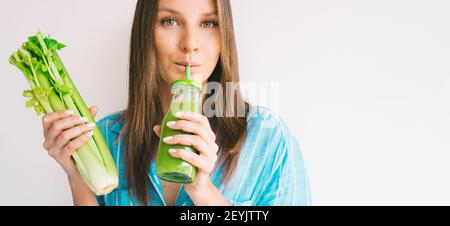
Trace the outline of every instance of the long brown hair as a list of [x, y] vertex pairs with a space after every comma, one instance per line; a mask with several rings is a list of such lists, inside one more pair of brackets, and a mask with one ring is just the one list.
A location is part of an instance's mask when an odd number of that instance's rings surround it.
[[[159, 98], [160, 91], [158, 85], [157, 63], [155, 46], [154, 33], [158, 9], [158, 0], [138, 0], [132, 27], [129, 66], [129, 96], [127, 110], [123, 112], [124, 122], [123, 132], [125, 136], [125, 152], [126, 178], [130, 193], [136, 195], [140, 203], [147, 205], [149, 199], [148, 186], [149, 182], [148, 173], [150, 162], [156, 155], [159, 139], [152, 129], [154, 125], [161, 124], [164, 115]], [[222, 112], [222, 116], [229, 115], [225, 112], [234, 112], [234, 117], [210, 117], [209, 121], [212, 129], [221, 145], [221, 153], [217, 165], [222, 164], [224, 172], [222, 180], [226, 185], [237, 165], [239, 154], [247, 131], [248, 103], [243, 100], [238, 86], [232, 93], [225, 92], [221, 99], [219, 95], [215, 95], [216, 100], [215, 110]], [[220, 58], [209, 80], [220, 83], [224, 91], [227, 82], [239, 82], [237, 52], [233, 24], [231, 6], [229, 0], [216, 0], [219, 20], [219, 26], [221, 38], [221, 49]], [[227, 95], [231, 95], [235, 101], [231, 106], [223, 104]], [[245, 117], [237, 117], [237, 108], [245, 110]], [[207, 98], [214, 94], [207, 94]]]

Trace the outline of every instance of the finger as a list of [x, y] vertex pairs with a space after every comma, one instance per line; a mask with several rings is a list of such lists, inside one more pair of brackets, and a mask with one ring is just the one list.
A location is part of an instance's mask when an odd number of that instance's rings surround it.
[[208, 172], [209, 172], [208, 161], [207, 163], [206, 159], [199, 155], [191, 151], [182, 149], [169, 149], [169, 154], [174, 157], [177, 158], [183, 159], [185, 161], [190, 163], [201, 170]]
[[214, 153], [210, 147], [209, 149], [207, 144], [203, 139], [196, 135], [182, 134], [177, 134], [179, 135], [165, 137], [163, 140], [164, 143], [169, 144], [179, 144], [188, 146], [192, 146], [202, 154], [208, 156], [215, 154], [215, 150]]
[[71, 141], [66, 145], [64, 147], [62, 150], [64, 152], [61, 154], [68, 156], [70, 156], [74, 154], [76, 150], [82, 146], [84, 144], [92, 137], [93, 133], [93, 131], [90, 131], [83, 134], [75, 139]]
[[56, 149], [60, 150], [61, 149], [73, 139], [74, 139], [80, 136], [86, 132], [88, 132], [92, 130], [95, 125], [94, 123], [93, 123], [86, 124], [82, 124], [69, 129], [62, 132], [58, 135], [56, 141], [54, 145]]
[[74, 126], [87, 122], [88, 120], [87, 118], [75, 116], [71, 116], [73, 117], [68, 117], [57, 121], [52, 124], [48, 130], [48, 136], [45, 138], [49, 140], [54, 140], [59, 133], [61, 133], [63, 130], [68, 129]]
[[198, 135], [204, 139], [205, 140], [209, 141], [214, 142], [207, 131], [200, 123], [184, 120], [179, 120], [177, 121], [171, 121], [167, 123], [167, 126], [172, 129], [177, 130], [181, 130]]
[[159, 125], [155, 125], [153, 128], [153, 130], [158, 137], [160, 137], [161, 131], [161, 127]]
[[215, 135], [211, 129], [209, 122], [207, 117], [199, 113], [195, 112], [177, 112], [174, 116], [180, 119], [191, 121], [199, 123], [203, 126], [208, 129], [208, 135], [211, 139], [215, 141], [216, 138]]
[[42, 121], [44, 129], [44, 131], [47, 131], [49, 127], [50, 127], [52, 123], [60, 119], [68, 117], [73, 115], [73, 110], [65, 110], [56, 112], [49, 113], [47, 114], [42, 117]]
[[93, 118], [95, 118], [96, 114], [97, 116], [98, 111], [98, 107], [96, 106], [91, 106], [89, 109], [90, 112]]

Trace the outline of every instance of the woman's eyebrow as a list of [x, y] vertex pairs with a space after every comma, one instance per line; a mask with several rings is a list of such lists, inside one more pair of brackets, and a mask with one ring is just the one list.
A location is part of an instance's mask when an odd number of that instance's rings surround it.
[[165, 7], [162, 7], [158, 9], [159, 12], [164, 11], [165, 11], [175, 14], [182, 14], [177, 11], [173, 9]]
[[217, 16], [218, 15], [217, 11], [215, 11], [211, 12], [202, 14], [202, 16]]
[[[181, 13], [173, 9], [166, 7], [162, 7], [158, 9], [159, 12], [163, 11], [167, 11], [167, 12], [179, 15], [181, 15]], [[212, 16], [217, 15], [217, 11], [211, 11], [213, 12], [203, 13], [202, 16]]]

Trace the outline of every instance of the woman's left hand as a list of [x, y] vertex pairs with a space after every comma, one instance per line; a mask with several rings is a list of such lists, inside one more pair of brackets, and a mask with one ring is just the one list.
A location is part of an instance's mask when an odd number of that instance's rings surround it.
[[[178, 144], [192, 146], [200, 152], [198, 154], [184, 149], [172, 149], [168, 151], [173, 157], [182, 159], [198, 168], [196, 179], [191, 183], [185, 184], [185, 191], [191, 196], [200, 195], [205, 192], [209, 192], [209, 190], [213, 185], [210, 179], [210, 175], [214, 169], [217, 159], [218, 145], [215, 143], [216, 137], [211, 128], [207, 117], [199, 113], [191, 112], [179, 112], [174, 115], [180, 120], [168, 122], [167, 126], [174, 130], [182, 130], [191, 134], [180, 134], [168, 137], [164, 137], [163, 140], [166, 144]], [[160, 135], [160, 126], [155, 126], [154, 129], [157, 134]]]

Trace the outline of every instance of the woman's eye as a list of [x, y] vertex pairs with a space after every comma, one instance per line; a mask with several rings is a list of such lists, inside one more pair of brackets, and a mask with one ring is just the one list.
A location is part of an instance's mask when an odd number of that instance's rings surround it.
[[202, 27], [207, 28], [213, 28], [217, 26], [219, 24], [215, 21], [211, 20], [212, 21], [206, 21], [202, 23]]
[[176, 18], [166, 18], [162, 20], [161, 23], [162, 25], [167, 26], [174, 26], [178, 24], [176, 20], [174, 19]]

